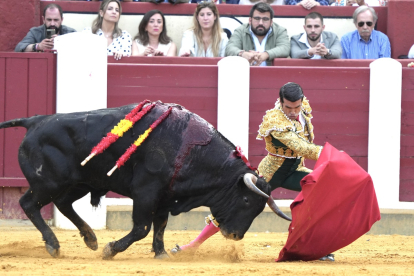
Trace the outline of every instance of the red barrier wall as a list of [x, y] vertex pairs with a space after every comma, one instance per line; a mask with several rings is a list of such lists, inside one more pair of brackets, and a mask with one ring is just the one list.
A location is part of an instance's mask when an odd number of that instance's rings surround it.
[[400, 182], [400, 201], [414, 201], [414, 68], [408, 68], [403, 68], [402, 91], [402, 114], [401, 137]]
[[[363, 168], [367, 169], [367, 153], [369, 82], [369, 68], [360, 61], [337, 60], [328, 62], [333, 67], [309, 67], [297, 66], [297, 60], [282, 59], [281, 63], [294, 66], [279, 66], [263, 68], [251, 68], [250, 160], [256, 166], [266, 153], [262, 142], [255, 140], [257, 129], [266, 110], [272, 108], [280, 87], [288, 81], [295, 81], [302, 85], [314, 109], [314, 123], [316, 130], [316, 144], [328, 142], [350, 154]], [[116, 62], [108, 64], [108, 108], [141, 101], [146, 99], [177, 103], [198, 114], [215, 126], [217, 122], [217, 67], [213, 65], [203, 65], [129, 64]], [[3, 101], [0, 105], [3, 109], [0, 113], [0, 121], [37, 114], [54, 114], [55, 104], [55, 58], [54, 54], [16, 53], [1, 53], [0, 58], [0, 76], [4, 81], [4, 86], [0, 86], [0, 97]], [[414, 141], [412, 126], [414, 122], [414, 70], [404, 67], [403, 72], [403, 101], [401, 147], [401, 200], [414, 201], [414, 177], [413, 172]], [[17, 161], [17, 149], [24, 134], [25, 129], [14, 129], [0, 130], [0, 164], [3, 169], [0, 175], [0, 185], [20, 187], [27, 185], [21, 174]], [[292, 197], [292, 193], [278, 190], [277, 198]], [[164, 62], [168, 63], [176, 58], [164, 58]], [[307, 166], [312, 168], [314, 163], [308, 161]], [[194, 59], [184, 59], [190, 62]], [[210, 59], [215, 62], [219, 59]]]
[[[297, 66], [297, 60], [283, 59], [281, 63], [294, 66], [279, 66], [264, 68], [251, 68], [250, 113], [249, 159], [256, 166], [265, 155], [264, 142], [256, 140], [256, 135], [258, 127], [266, 110], [272, 108], [277, 97], [279, 88], [288, 81], [293, 81], [301, 84], [314, 110], [314, 123], [316, 136], [315, 143], [323, 145], [326, 141], [351, 155], [358, 164], [367, 169], [368, 126], [369, 104], [369, 61], [360, 61], [338, 60], [327, 63], [333, 67], [309, 67]], [[197, 113], [215, 126], [217, 122], [217, 68], [213, 66], [175, 65], [176, 66], [141, 64], [108, 64], [108, 106], [112, 107], [148, 99], [179, 103], [193, 112]], [[414, 152], [414, 132], [412, 127], [414, 123], [414, 70], [407, 68], [404, 64], [403, 75], [401, 154], [401, 182], [400, 201], [414, 201], [414, 164], [413, 160]], [[281, 198], [293, 198], [295, 193], [285, 190], [279, 189], [274, 197]], [[308, 160], [306, 166], [313, 168], [314, 162]], [[165, 58], [166, 64], [169, 58]], [[355, 67], [351, 67], [353, 62]]]
[[[350, 154], [363, 168], [367, 169], [368, 123], [369, 68], [353, 68], [349, 70], [327, 68], [278, 67], [270, 68], [251, 68], [250, 113], [250, 131], [249, 158], [255, 167], [266, 154], [263, 142], [255, 139], [258, 127], [266, 110], [272, 108], [278, 96], [278, 89], [288, 81], [293, 81], [302, 85], [314, 109], [314, 123], [316, 130], [316, 144], [323, 144], [328, 142]], [[164, 65], [108, 64], [108, 108], [134, 102], [139, 102], [146, 99], [178, 103], [204, 118], [215, 126], [217, 122], [217, 66], [200, 66], [182, 65], [170, 66]], [[295, 194], [279, 188], [277, 198], [291, 198]], [[315, 162], [306, 162], [312, 168]]]
[[411, 47], [414, 43], [414, 31], [413, 24], [414, 0], [389, 0], [388, 10], [387, 33], [391, 43], [391, 49], [392, 57], [396, 58], [400, 55], [407, 55]]
[[[6, 53], [2, 52], [0, 56], [0, 102], [0, 122], [18, 118], [32, 116], [38, 114], [51, 114], [55, 113], [56, 74], [56, 57], [54, 54], [38, 53]], [[26, 132], [24, 128], [16, 128], [0, 129], [0, 219], [10, 218], [17, 219], [22, 219], [26, 217], [18, 204], [18, 200], [27, 189], [28, 184], [21, 171], [18, 162], [18, 148]], [[52, 216], [52, 207], [49, 205], [42, 209], [42, 214], [45, 219], [50, 219]]]
[[13, 1], [4, 0], [0, 2], [0, 10], [3, 11], [0, 17], [0, 51], [13, 51], [15, 47], [22, 39], [26, 35], [30, 28], [34, 26], [38, 26], [39, 16], [41, 16], [40, 9], [40, 0], [35, 0]]

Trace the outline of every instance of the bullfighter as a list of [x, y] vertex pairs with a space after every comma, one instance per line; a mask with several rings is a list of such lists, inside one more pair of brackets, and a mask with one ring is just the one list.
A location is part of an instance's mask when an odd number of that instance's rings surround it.
[[[304, 96], [302, 88], [296, 83], [290, 82], [281, 87], [279, 97], [273, 109], [267, 111], [262, 123], [259, 127], [257, 138], [259, 140], [265, 140], [265, 146], [268, 153], [261, 161], [258, 168], [259, 173], [271, 187], [272, 190], [280, 187], [291, 190], [297, 191], [301, 191], [301, 187], [300, 183], [301, 179], [312, 171], [304, 166], [304, 159], [306, 158], [314, 160], [318, 159], [323, 147], [318, 145], [313, 144], [314, 137], [311, 112], [313, 112], [306, 97]], [[210, 214], [206, 219], [206, 226], [197, 238], [186, 245], [182, 246], [178, 245], [170, 251], [174, 254], [180, 251], [189, 250], [195, 250], [206, 240], [220, 230], [218, 221]], [[329, 254], [326, 258], [333, 260], [333, 255]]]

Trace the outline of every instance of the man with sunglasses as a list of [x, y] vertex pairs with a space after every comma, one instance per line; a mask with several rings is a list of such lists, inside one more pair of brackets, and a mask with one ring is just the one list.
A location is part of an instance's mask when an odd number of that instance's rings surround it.
[[324, 30], [325, 28], [322, 15], [316, 12], [310, 12], [305, 18], [304, 33], [297, 35], [291, 37], [291, 58], [314, 59], [337, 59], [341, 57], [342, 51], [341, 44], [336, 34]]
[[342, 52], [342, 59], [376, 59], [386, 57], [391, 57], [391, 49], [390, 42], [387, 36], [381, 32], [373, 30], [378, 18], [374, 9], [367, 6], [360, 6], [355, 11], [353, 15], [353, 21], [357, 29], [357, 30], [346, 34], [341, 38]]
[[244, 24], [235, 30], [228, 43], [226, 49], [226, 56], [239, 56], [247, 59], [252, 66], [264, 66], [271, 65], [274, 58], [285, 58], [289, 56], [290, 52], [290, 44], [286, 29], [273, 22], [274, 11], [268, 3], [259, 2], [254, 5], [250, 11], [249, 24]]

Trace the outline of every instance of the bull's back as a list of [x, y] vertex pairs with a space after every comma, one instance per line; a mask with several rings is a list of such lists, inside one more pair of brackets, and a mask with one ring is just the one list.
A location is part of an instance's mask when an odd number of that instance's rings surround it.
[[[129, 186], [136, 173], [149, 173], [160, 179], [167, 185], [168, 179], [173, 173], [176, 156], [182, 147], [183, 133], [188, 126], [188, 122], [193, 115], [187, 111], [183, 111], [174, 107], [172, 113], [152, 131], [148, 137], [124, 165], [109, 177], [105, 174], [114, 166], [116, 162], [134, 142], [143, 133], [168, 109], [169, 105], [158, 103], [151, 111], [134, 124], [134, 126], [102, 153], [96, 156], [84, 166], [79, 165], [90, 153], [93, 148], [110, 132], [136, 105], [123, 106], [123, 107], [86, 112], [50, 115], [29, 128], [20, 148], [19, 159], [22, 170], [27, 178], [37, 178], [35, 171], [42, 165], [43, 175], [61, 182], [74, 183], [83, 183], [98, 188], [104, 188], [117, 191], [117, 187], [124, 187]], [[122, 195], [127, 192], [118, 190]]]

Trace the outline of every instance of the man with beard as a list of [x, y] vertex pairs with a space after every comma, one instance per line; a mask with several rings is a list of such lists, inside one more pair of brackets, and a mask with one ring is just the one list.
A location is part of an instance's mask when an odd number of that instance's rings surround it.
[[284, 58], [288, 57], [290, 50], [289, 38], [286, 29], [273, 22], [274, 11], [268, 3], [259, 2], [253, 6], [250, 12], [248, 24], [244, 24], [235, 30], [228, 43], [226, 49], [226, 56], [239, 56], [247, 59], [252, 66], [262, 66], [271, 65], [274, 58]]
[[353, 21], [357, 29], [357, 30], [346, 34], [341, 38], [342, 52], [342, 59], [376, 59], [386, 57], [391, 57], [391, 49], [390, 42], [387, 36], [381, 32], [374, 30], [378, 18], [376, 12], [372, 7], [364, 6], [360, 6], [353, 12]]
[[[76, 30], [72, 28], [62, 25], [63, 18], [62, 11], [61, 7], [56, 4], [49, 4], [44, 9], [42, 18], [43, 20], [43, 25], [36, 27], [31, 28], [27, 35], [23, 39], [22, 41], [18, 43], [15, 49], [16, 52], [44, 52], [42, 51], [53, 49], [54, 45], [54, 39], [57, 35], [61, 35], [73, 32], [76, 32]], [[47, 37], [47, 30], [54, 29], [56, 33], [50, 37]]]
[[293, 58], [314, 59], [338, 59], [341, 57], [342, 51], [341, 45], [337, 35], [331, 32], [324, 31], [325, 27], [322, 15], [316, 12], [310, 12], [305, 18], [305, 25], [303, 26], [306, 33], [296, 35], [291, 38], [291, 52], [290, 56]]

